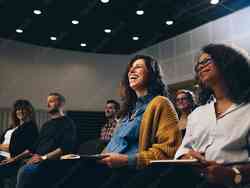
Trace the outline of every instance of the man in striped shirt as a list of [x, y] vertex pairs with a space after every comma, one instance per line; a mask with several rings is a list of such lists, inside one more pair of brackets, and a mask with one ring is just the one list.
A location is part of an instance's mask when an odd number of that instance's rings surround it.
[[117, 125], [117, 112], [119, 111], [120, 107], [119, 103], [117, 101], [113, 100], [109, 100], [106, 102], [105, 111], [106, 123], [101, 130], [100, 136], [100, 140], [107, 144], [110, 140], [115, 129]]

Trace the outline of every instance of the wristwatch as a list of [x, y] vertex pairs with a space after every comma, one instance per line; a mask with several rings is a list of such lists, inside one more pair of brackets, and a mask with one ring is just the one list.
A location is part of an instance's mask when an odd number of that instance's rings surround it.
[[48, 156], [46, 155], [44, 155], [40, 157], [44, 160], [47, 160]]
[[233, 168], [232, 166], [232, 169], [235, 173], [234, 179], [234, 183], [237, 185], [241, 183], [242, 181], [242, 177], [241, 173], [238, 168], [234, 166]]

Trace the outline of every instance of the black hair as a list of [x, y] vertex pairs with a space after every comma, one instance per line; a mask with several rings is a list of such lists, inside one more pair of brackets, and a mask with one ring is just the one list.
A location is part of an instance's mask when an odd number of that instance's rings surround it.
[[120, 106], [119, 102], [115, 101], [117, 100], [109, 99], [111, 100], [107, 100], [106, 104], [112, 103], [113, 105], [114, 103], [115, 110], [118, 111], [120, 110]]
[[[249, 103], [250, 99], [250, 70], [249, 57], [240, 50], [234, 47], [223, 44], [209, 44], [202, 48], [200, 53], [206, 53], [210, 55], [213, 60], [215, 65], [217, 68], [225, 86], [225, 92], [227, 97], [233, 102], [237, 104], [245, 103]], [[213, 94], [213, 91], [207, 86], [206, 86], [198, 80], [200, 88], [199, 97], [199, 103], [204, 104], [208, 102]]]
[[17, 110], [25, 109], [27, 111], [29, 119], [35, 124], [36, 124], [35, 112], [34, 108], [31, 103], [31, 102], [25, 99], [19, 99], [14, 102], [11, 114], [11, 121], [12, 119], [11, 127], [13, 128], [19, 126], [20, 122], [21, 121], [17, 118], [16, 113]]

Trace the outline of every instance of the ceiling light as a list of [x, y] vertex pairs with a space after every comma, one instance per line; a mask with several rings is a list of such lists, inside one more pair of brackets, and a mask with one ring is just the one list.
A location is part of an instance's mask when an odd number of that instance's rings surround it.
[[52, 36], [51, 35], [50, 40], [55, 41], [58, 39], [54, 36]]
[[85, 43], [81, 43], [80, 46], [82, 47], [86, 47], [88, 45]]
[[112, 30], [110, 29], [104, 29], [104, 32], [107, 33], [111, 33]]
[[79, 22], [78, 20], [72, 20], [72, 24], [76, 25], [80, 23]]
[[39, 9], [33, 11], [33, 13], [37, 15], [38, 15], [42, 14], [41, 10], [37, 10]]
[[19, 33], [23, 33], [23, 30], [21, 29], [16, 29], [16, 32]]
[[137, 10], [136, 13], [138, 15], [143, 15], [144, 13], [144, 11], [142, 10]]
[[132, 39], [135, 41], [139, 40], [139, 37], [138, 36], [134, 36]]
[[103, 3], [109, 3], [109, 0], [99, 0]]
[[219, 3], [219, 0], [210, 0], [210, 4], [215, 5]]
[[168, 25], [173, 25], [174, 21], [172, 20], [167, 20], [166, 23]]

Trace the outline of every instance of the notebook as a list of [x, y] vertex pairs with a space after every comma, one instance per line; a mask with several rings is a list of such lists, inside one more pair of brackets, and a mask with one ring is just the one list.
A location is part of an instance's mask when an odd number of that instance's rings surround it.
[[61, 156], [62, 157], [59, 159], [64, 160], [81, 159], [86, 159], [90, 160], [88, 159], [96, 160], [100, 160], [108, 156], [109, 155], [103, 154], [95, 154], [91, 155], [83, 154], [85, 155], [80, 154], [82, 155], [74, 154], [69, 154]]

